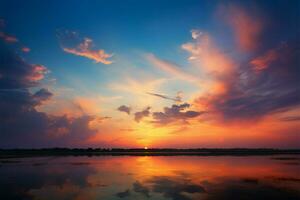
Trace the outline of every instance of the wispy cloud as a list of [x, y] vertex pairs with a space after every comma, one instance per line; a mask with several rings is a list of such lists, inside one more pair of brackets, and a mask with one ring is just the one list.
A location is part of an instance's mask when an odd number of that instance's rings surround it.
[[230, 4], [228, 5], [222, 5], [218, 11], [220, 16], [221, 20], [225, 20], [232, 28], [234, 32], [237, 44], [241, 50], [248, 51], [254, 50], [258, 47], [259, 43], [259, 38], [261, 33], [263, 29], [263, 19], [256, 17], [258, 16], [255, 10], [249, 11], [241, 7], [239, 7], [235, 5]]
[[147, 54], [146, 57], [147, 60], [156, 67], [161, 70], [164, 71], [170, 75], [174, 78], [183, 79], [181, 80], [192, 82], [199, 82], [199, 79], [196, 77], [188, 73], [183, 71], [179, 66], [169, 61], [164, 60], [160, 59], [154, 55], [152, 54]]
[[284, 117], [280, 118], [280, 121], [284, 121], [288, 122], [293, 121], [300, 121], [300, 116], [286, 116], [288, 117]]
[[182, 101], [181, 96], [181, 92], [178, 92], [176, 96], [177, 97], [172, 98], [174, 97], [170, 97], [162, 94], [147, 92], [147, 94], [158, 97], [165, 99], [171, 100], [176, 102], [180, 102]]
[[9, 35], [3, 32], [0, 32], [0, 38], [4, 40], [5, 42], [10, 43], [14, 43], [18, 42], [18, 40], [15, 36]]
[[232, 59], [231, 59], [216, 45], [211, 37], [208, 33], [203, 32], [199, 30], [193, 29], [191, 33], [193, 40], [192, 42], [186, 43], [182, 45], [182, 49], [190, 53], [189, 60], [196, 62], [196, 66], [197, 66], [203, 71], [208, 74], [213, 74], [217, 76], [221, 74], [230, 73], [233, 67], [234, 67], [234, 63]]
[[107, 59], [112, 58], [113, 54], [109, 54], [104, 51], [103, 49], [93, 50], [93, 48], [94, 44], [92, 39], [86, 37], [82, 39], [79, 36], [76, 32], [64, 31], [66, 32], [59, 32], [58, 34], [58, 38], [62, 48], [65, 52], [79, 56], [85, 57], [87, 58], [95, 61], [95, 63], [111, 64], [113, 61]]
[[253, 67], [254, 70], [258, 72], [266, 69], [267, 68], [280, 57], [275, 49], [271, 49], [261, 56], [259, 56], [250, 61], [250, 63]]

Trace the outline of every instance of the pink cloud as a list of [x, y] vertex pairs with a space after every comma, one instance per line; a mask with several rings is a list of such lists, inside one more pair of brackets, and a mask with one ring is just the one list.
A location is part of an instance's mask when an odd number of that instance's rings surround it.
[[0, 33], [0, 38], [1, 38], [6, 42], [10, 43], [14, 43], [18, 42], [18, 39], [16, 37], [9, 35], [5, 34], [7, 33], [1, 32]]
[[254, 70], [258, 72], [263, 70], [269, 67], [270, 64], [277, 60], [279, 56], [276, 50], [272, 49], [271, 49], [261, 56], [257, 57], [254, 59], [250, 61], [250, 63], [253, 67]]
[[262, 31], [263, 27], [263, 20], [258, 17], [257, 16], [257, 15], [252, 12], [251, 13], [240, 7], [231, 5], [227, 5], [229, 6], [224, 6], [219, 10], [221, 15], [220, 16], [227, 21], [227, 22], [232, 28], [236, 37], [236, 40], [238, 45], [241, 50], [246, 51], [250, 51], [254, 50], [258, 47], [259, 43], [259, 37]]
[[46, 73], [47, 74], [49, 71], [45, 66], [36, 64], [31, 66], [33, 67], [33, 69], [29, 76], [27, 76], [27, 80], [29, 80], [35, 82], [43, 79]]
[[235, 64], [231, 58], [230, 58], [224, 53], [222, 51], [214, 42], [208, 33], [204, 33], [198, 30], [192, 30], [191, 33], [193, 40], [192, 42], [186, 43], [181, 46], [183, 50], [185, 50], [190, 54], [189, 59], [197, 64], [197, 66], [207, 73], [221, 75], [229, 74], [232, 70]]
[[22, 47], [21, 50], [26, 53], [30, 52], [32, 50], [30, 48], [26, 47]]

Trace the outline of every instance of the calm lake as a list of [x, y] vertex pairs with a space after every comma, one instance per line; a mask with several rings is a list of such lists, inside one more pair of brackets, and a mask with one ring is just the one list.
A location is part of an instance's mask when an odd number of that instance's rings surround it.
[[244, 157], [224, 156], [118, 156], [78, 157], [45, 157], [0, 159], [0, 198], [4, 200], [27, 200], [31, 199], [40, 200], [117, 200], [124, 199], [137, 200], [141, 199], [162, 200], [216, 200], [220, 199], [231, 200], [274, 200], [281, 199], [292, 200], [300, 199], [300, 155], [275, 156], [248, 156]]

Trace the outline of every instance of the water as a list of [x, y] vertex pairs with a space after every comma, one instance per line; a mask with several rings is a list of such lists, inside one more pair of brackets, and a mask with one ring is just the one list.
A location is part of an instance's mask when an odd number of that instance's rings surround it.
[[159, 156], [155, 157], [137, 156], [110, 156], [88, 157], [50, 157], [7, 159], [0, 159], [0, 197], [4, 200], [25, 200], [29, 199], [42, 200], [113, 200], [128, 199], [137, 200], [141, 199], [156, 200], [216, 200], [220, 199], [231, 200], [258, 200], [262, 199], [267, 200], [288, 199], [286, 200], [300, 199], [300, 156], [252, 156], [246, 157], [218, 156], [205, 157], [195, 156]]

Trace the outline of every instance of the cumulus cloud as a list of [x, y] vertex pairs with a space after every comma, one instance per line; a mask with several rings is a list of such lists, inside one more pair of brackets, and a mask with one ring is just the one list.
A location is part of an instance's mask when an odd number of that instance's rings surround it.
[[130, 115], [131, 109], [130, 107], [125, 105], [122, 105], [117, 108], [118, 111], [128, 113], [126, 114]]
[[151, 107], [148, 107], [143, 110], [138, 112], [136, 112], [134, 114], [134, 118], [136, 122], [140, 122], [144, 117], [148, 117], [150, 115], [150, 111]]
[[[264, 26], [264, 19], [253, 10], [254, 15], [250, 15], [250, 10], [231, 5], [224, 5], [219, 11], [220, 16], [227, 22], [228, 27], [232, 29], [238, 46], [232, 45], [230, 53], [221, 49], [217, 44], [212, 35], [206, 32], [195, 29], [191, 31], [193, 41], [182, 45], [182, 49], [186, 50], [190, 54], [189, 59], [211, 78], [206, 81], [208, 86], [198, 97], [193, 104], [200, 110], [206, 110], [217, 115], [217, 119], [221, 119], [227, 121], [256, 119], [277, 112], [287, 111], [300, 105], [300, 86], [299, 78], [300, 74], [299, 67], [299, 40], [295, 28], [288, 37], [285, 29], [274, 26]], [[282, 16], [274, 16], [273, 22], [289, 19], [291, 15], [287, 14], [286, 18], [282, 20]], [[277, 35], [285, 36], [286, 40], [283, 41], [271, 36], [275, 31]], [[248, 53], [246, 57], [242, 57], [236, 58], [241, 55], [241, 50]], [[282, 26], [287, 26], [284, 22]]]
[[79, 56], [85, 57], [89, 59], [93, 60], [97, 63], [110, 64], [113, 62], [109, 60], [107, 60], [113, 56], [114, 55], [106, 53], [103, 49], [96, 50], [92, 50], [94, 45], [93, 40], [89, 38], [83, 38], [82, 40], [76, 32], [64, 31], [66, 32], [59, 32], [58, 37], [60, 43], [62, 48], [65, 52]]
[[2, 45], [0, 48], [0, 52], [1, 56], [0, 63], [1, 68], [0, 69], [1, 78], [0, 79], [0, 89], [18, 89], [32, 87], [37, 85], [39, 80], [42, 80], [47, 72], [49, 71], [45, 66], [41, 65], [34, 65], [26, 63], [23, 59], [19, 57]]
[[40, 86], [39, 81], [44, 78], [44, 72], [48, 70], [45, 66], [28, 64], [14, 53], [7, 48], [4, 44], [0, 42], [0, 72], [1, 76], [0, 81], [0, 130], [1, 136], [0, 147], [4, 148], [21, 147], [50, 147], [57, 146], [74, 145], [82, 143], [87, 137], [95, 133], [95, 130], [91, 129], [89, 125], [92, 120], [94, 120], [95, 117], [83, 115], [79, 117], [56, 116], [52, 116], [45, 113], [37, 111], [36, 107], [43, 104], [43, 102], [50, 99], [53, 95], [49, 90], [42, 88], [33, 93], [29, 91], [34, 87], [37, 88]]
[[180, 121], [181, 122], [187, 122], [188, 119], [191, 119], [197, 117], [205, 112], [201, 112], [189, 110], [185, 111], [190, 107], [190, 104], [186, 103], [182, 103], [184, 104], [174, 105], [170, 106], [172, 107], [165, 107], [163, 112], [154, 112], [152, 113], [153, 119], [153, 123], [161, 125], [163, 125], [171, 123]]
[[40, 103], [49, 99], [54, 95], [47, 89], [43, 88], [39, 90], [33, 95], [33, 97], [35, 100], [35, 101]]

